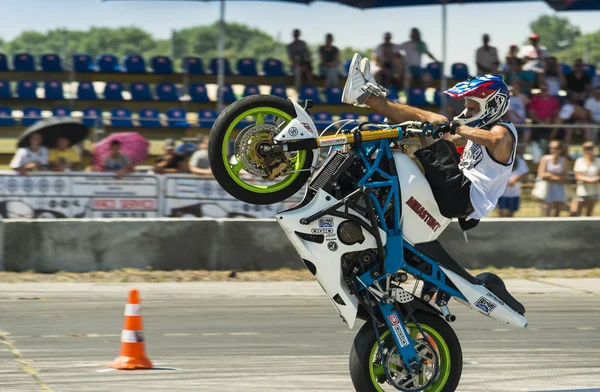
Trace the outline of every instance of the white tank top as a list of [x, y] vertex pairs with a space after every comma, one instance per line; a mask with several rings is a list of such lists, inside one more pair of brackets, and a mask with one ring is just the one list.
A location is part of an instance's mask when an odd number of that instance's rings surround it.
[[494, 209], [498, 200], [502, 196], [512, 172], [518, 138], [516, 129], [512, 123], [504, 122], [499, 122], [493, 125], [500, 125], [505, 127], [510, 130], [514, 138], [513, 148], [511, 156], [507, 164], [496, 161], [489, 153], [486, 148], [482, 146], [469, 141], [465, 147], [459, 166], [465, 176], [471, 181], [470, 198], [474, 210], [469, 216], [470, 219], [480, 219], [486, 215]]

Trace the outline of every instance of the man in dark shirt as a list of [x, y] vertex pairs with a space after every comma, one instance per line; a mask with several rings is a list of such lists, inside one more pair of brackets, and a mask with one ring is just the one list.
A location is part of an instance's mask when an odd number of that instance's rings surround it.
[[337, 47], [332, 45], [333, 39], [332, 34], [326, 34], [326, 43], [319, 48], [320, 60], [320, 74], [326, 78], [326, 87], [338, 86], [339, 68], [340, 64], [339, 51]]
[[163, 148], [165, 153], [157, 158], [153, 167], [154, 173], [159, 174], [182, 173], [187, 173], [188, 167], [184, 156], [175, 152], [175, 141], [172, 139], [165, 139]]
[[310, 51], [306, 42], [300, 39], [300, 30], [296, 29], [293, 32], [293, 36], [294, 40], [289, 44], [287, 46], [287, 51], [290, 62], [294, 65], [294, 73], [299, 72], [301, 84], [313, 84], [312, 75], [312, 64]]
[[584, 71], [584, 64], [582, 59], [577, 59], [574, 66], [574, 70], [566, 76], [567, 87], [568, 91], [574, 102], [578, 103], [579, 105], [583, 105], [584, 101], [590, 96], [591, 88], [591, 79]]

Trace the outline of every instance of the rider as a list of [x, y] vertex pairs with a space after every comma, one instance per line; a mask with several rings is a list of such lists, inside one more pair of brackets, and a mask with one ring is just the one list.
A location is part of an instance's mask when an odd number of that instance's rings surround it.
[[[481, 218], [493, 210], [504, 191], [511, 174], [516, 152], [517, 134], [514, 124], [500, 120], [508, 110], [510, 97], [509, 89], [499, 75], [487, 75], [469, 79], [444, 92], [454, 98], [465, 98], [465, 110], [449, 124], [445, 116], [406, 105], [389, 101], [385, 97], [389, 91], [377, 84], [370, 72], [369, 60], [355, 53], [351, 64], [342, 97], [344, 103], [371, 108], [388, 118], [391, 123], [401, 123], [407, 121], [429, 122], [446, 131], [442, 139], [435, 140], [431, 137], [420, 137], [422, 148], [414, 153], [421, 163], [441, 213], [448, 218], [458, 217], [464, 231], [476, 226]], [[453, 142], [461, 138], [468, 140], [461, 159]]]

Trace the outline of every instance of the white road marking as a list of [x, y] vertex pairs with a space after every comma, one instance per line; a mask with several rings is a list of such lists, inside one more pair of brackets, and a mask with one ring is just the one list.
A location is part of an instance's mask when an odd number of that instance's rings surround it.
[[201, 333], [202, 336], [218, 336], [223, 335], [223, 333]]
[[163, 334], [163, 336], [190, 336], [190, 334], [188, 333], [167, 333]]
[[584, 331], [594, 330], [598, 329], [594, 327], [580, 327], [576, 328], [576, 329]]
[[236, 336], [256, 335], [257, 335], [261, 334], [257, 332], [238, 332], [236, 333], [229, 333], [229, 335]]
[[95, 371], [101, 373], [114, 371], [118, 369], [110, 368], [105, 368], [107, 369], [102, 369]]

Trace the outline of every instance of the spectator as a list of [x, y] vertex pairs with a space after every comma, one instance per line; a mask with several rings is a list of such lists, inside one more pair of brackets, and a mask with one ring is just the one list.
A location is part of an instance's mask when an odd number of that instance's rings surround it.
[[582, 105], [590, 94], [591, 88], [591, 79], [584, 71], [584, 64], [582, 59], [576, 59], [574, 66], [574, 70], [566, 75], [566, 81], [568, 93], [572, 96], [573, 100], [580, 105]]
[[435, 58], [429, 51], [425, 42], [421, 38], [420, 31], [416, 28], [412, 28], [411, 31], [410, 40], [403, 43], [398, 46], [399, 51], [404, 52], [406, 66], [406, 70], [409, 71], [413, 79], [420, 80], [422, 75], [422, 55], [425, 54], [429, 56], [433, 61], [438, 62]]
[[133, 172], [134, 166], [130, 158], [120, 152], [121, 142], [117, 140], [113, 140], [110, 145], [111, 153], [105, 157], [102, 163], [102, 172], [110, 172], [115, 173], [117, 178], [121, 177], [132, 172]]
[[522, 65], [520, 61], [515, 61], [511, 63], [510, 67], [506, 73], [504, 78], [506, 83], [510, 85], [516, 81], [520, 82], [522, 92], [529, 95], [532, 87], [536, 81], [536, 74], [531, 71], [525, 71], [522, 69]]
[[[521, 92], [521, 85], [519, 81], [514, 81], [511, 86], [511, 96], [509, 108], [506, 116], [508, 120], [516, 124], [525, 124], [527, 119], [527, 108], [530, 101], [528, 97]], [[519, 142], [523, 142], [525, 144], [529, 143], [531, 136], [531, 129], [518, 126], [517, 129], [518, 132], [523, 132], [523, 138], [519, 137]]]
[[564, 204], [567, 200], [566, 195], [566, 189], [565, 182], [567, 178], [567, 163], [563, 153], [561, 142], [557, 140], [552, 140], [549, 145], [549, 150], [550, 154], [542, 157], [538, 167], [538, 178], [547, 182], [547, 192], [543, 207], [545, 216], [551, 216], [558, 217]]
[[498, 204], [500, 217], [513, 217], [515, 213], [519, 210], [521, 191], [521, 185], [520, 181], [530, 173], [526, 162], [522, 157], [522, 146], [517, 147], [517, 154], [515, 158], [515, 162], [513, 166], [513, 170], [509, 179], [503, 195], [499, 199]]
[[505, 58], [506, 65], [505, 72], [509, 71], [512, 65], [517, 64], [522, 64], [522, 60], [519, 58], [518, 53], [519, 55], [519, 50], [518, 46], [514, 44], [510, 46], [508, 53]]
[[50, 149], [48, 158], [49, 162], [50, 170], [59, 172], [68, 171], [77, 171], [81, 170], [81, 160], [79, 154], [71, 148], [69, 139], [65, 137], [59, 137], [56, 141], [56, 148]]
[[175, 152], [175, 141], [169, 138], [164, 140], [163, 148], [164, 154], [156, 158], [153, 168], [154, 173], [158, 174], [181, 173], [186, 173], [188, 168], [184, 156]]
[[[570, 94], [568, 94], [563, 98], [564, 102], [563, 105], [556, 120], [556, 124], [583, 124], [587, 122], [589, 116], [586, 110], [581, 107], [578, 103], [574, 101]], [[583, 129], [575, 127], [575, 129], [571, 128], [566, 129], [564, 133], [564, 143], [570, 146], [573, 134], [577, 130], [578, 132]], [[592, 129], [585, 129], [585, 134], [586, 140], [591, 141], [593, 137]], [[557, 137], [559, 129], [554, 128], [550, 135], [550, 139], [555, 139]]]
[[199, 175], [212, 175], [212, 170], [211, 172], [208, 153], [208, 138], [204, 137], [199, 137], [198, 142], [198, 148], [193, 154], [190, 159], [189, 164], [189, 169], [191, 173]]
[[559, 91], [564, 88], [565, 84], [565, 79], [562, 72], [560, 65], [555, 57], [547, 57], [544, 63], [544, 68], [543, 73], [538, 74], [538, 85], [545, 83], [548, 85], [549, 91], [549, 95], [557, 97], [559, 96]]
[[292, 31], [294, 40], [289, 44], [287, 46], [287, 53], [290, 61], [294, 67], [294, 74], [300, 74], [300, 81], [301, 85], [308, 84], [312, 86], [313, 82], [311, 54], [308, 46], [304, 40], [300, 40], [300, 30], [296, 29]]
[[376, 80], [380, 85], [387, 86], [392, 86], [398, 89], [402, 87], [404, 79], [404, 59], [398, 50], [398, 46], [392, 43], [392, 33], [386, 32], [384, 36], [384, 41], [382, 44], [378, 45], [373, 55], [373, 73]]
[[581, 216], [585, 207], [587, 216], [592, 216], [595, 205], [600, 195], [600, 158], [595, 157], [594, 150], [594, 144], [591, 142], [585, 142], [583, 145], [583, 156], [577, 159], [574, 166], [574, 172], [577, 182], [576, 195], [572, 202], [571, 211], [571, 216]]
[[[549, 95], [548, 93], [549, 87], [545, 83], [540, 86], [541, 92], [538, 94], [532, 97], [529, 109], [529, 116], [535, 124], [552, 124], [556, 122], [560, 109], [560, 103], [558, 99]], [[545, 136], [549, 134], [549, 130], [542, 128], [536, 128], [534, 134], [534, 135]]]
[[530, 70], [536, 72], [542, 72], [544, 65], [544, 61], [547, 56], [547, 50], [545, 46], [538, 45], [540, 38], [538, 34], [532, 33], [529, 37], [530, 45], [526, 45], [522, 47], [519, 53], [519, 57], [523, 59], [524, 63], [523, 70]]
[[29, 147], [18, 148], [10, 164], [10, 168], [16, 171], [21, 175], [29, 173], [27, 172], [44, 170], [48, 165], [48, 149], [41, 145], [44, 137], [39, 133], [33, 133], [28, 138]]
[[483, 46], [477, 49], [476, 53], [477, 75], [493, 74], [498, 73], [498, 68], [500, 63], [496, 48], [489, 45], [490, 38], [488, 34], [484, 34], [482, 39], [483, 41]]
[[338, 48], [332, 44], [333, 42], [333, 38], [332, 34], [327, 34], [325, 44], [319, 48], [320, 62], [320, 74], [326, 78], [325, 83], [326, 87], [338, 86], [339, 71], [340, 63], [340, 53]]
[[[584, 107], [588, 112], [588, 117], [590, 121], [595, 124], [600, 125], [600, 86], [596, 86], [594, 90], [594, 94], [589, 98], [585, 102]], [[590, 141], [596, 143], [598, 133], [598, 129], [592, 129], [592, 137]]]

